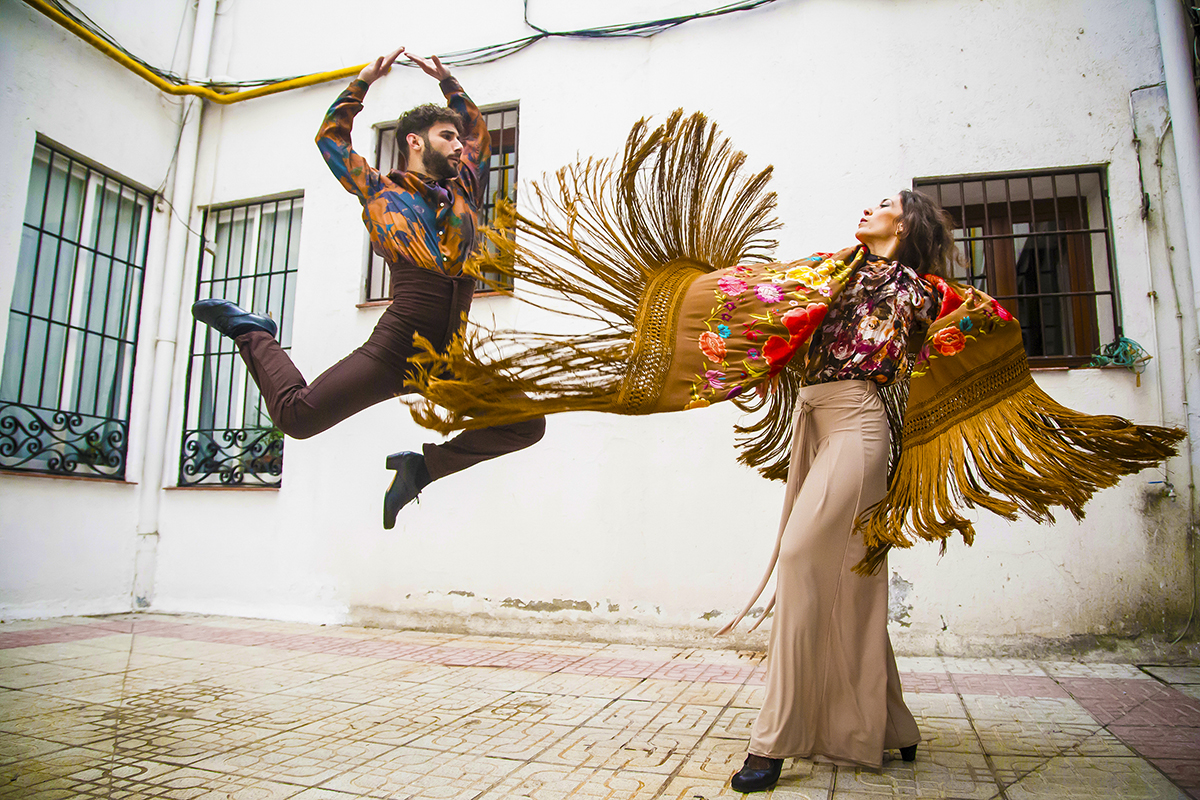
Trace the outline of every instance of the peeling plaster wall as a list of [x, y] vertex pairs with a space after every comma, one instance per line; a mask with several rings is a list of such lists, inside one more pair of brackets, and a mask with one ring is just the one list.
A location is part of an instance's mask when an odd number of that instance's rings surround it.
[[[479, 105], [520, 101], [520, 177], [524, 183], [579, 156], [616, 154], [632, 121], [681, 107], [707, 112], [747, 154], [752, 168], [774, 163], [781, 220], [779, 255], [793, 257], [849, 243], [861, 208], [923, 176], [1107, 163], [1116, 269], [1126, 333], [1155, 354], [1140, 383], [1126, 370], [1039, 371], [1037, 383], [1068, 406], [1180, 425], [1182, 377], [1195, 371], [1195, 319], [1180, 344], [1170, 300], [1163, 230], [1182, 240], [1170, 154], [1148, 227], [1142, 223], [1130, 91], [1162, 79], [1152, 3], [1012, 0], [783, 0], [757, 11], [686, 25], [648, 40], [546, 41], [498, 63], [454, 71]], [[279, 491], [167, 490], [163, 500], [155, 605], [157, 610], [642, 639], [707, 636], [740, 608], [764, 569], [778, 523], [782, 488], [735, 464], [733, 407], [638, 419], [582, 414], [554, 417], [538, 446], [436, 483], [385, 533], [379, 523], [385, 456], [428, 439], [397, 403], [383, 403], [312, 439], [286, 442], [284, 485]], [[920, 545], [892, 556], [893, 634], [901, 651], [963, 648], [971, 642], [1174, 631], [1187, 615], [1192, 577], [1186, 538], [1188, 480], [1183, 456], [1169, 467], [1177, 497], [1162, 498], [1161, 472], [1148, 471], [1098, 495], [1082, 523], [1063, 515], [1054, 527], [980, 516], [975, 547]], [[325, 110], [344, 85], [339, 82], [205, 111], [196, 202], [225, 203], [302, 189], [305, 198], [293, 358], [310, 379], [364, 341], [382, 311], [360, 307], [366, 247], [357, 204], [332, 178], [311, 142]], [[402, 43], [421, 53], [467, 48], [524, 36], [519, 0], [463, 0], [450, 26], [439, 8], [353, 0], [338, 10], [347, 35], [332, 36], [322, 6], [277, 0], [241, 0], [221, 7], [211, 71], [240, 78], [303, 73], [363, 62]], [[705, 0], [560, 4], [533, 0], [530, 19], [551, 30], [708, 9]], [[372, 88], [354, 129], [359, 152], [374, 153], [373, 125], [440, 96], [432, 79], [400, 68]], [[538, 328], [546, 317], [505, 298], [484, 298], [472, 310], [476, 321]], [[172, 415], [176, 449], [182, 411], [182, 365]], [[1139, 98], [1138, 113], [1154, 127], [1154, 99]], [[193, 252], [183, 294], [195, 284]], [[763, 643], [761, 632], [734, 642]]]

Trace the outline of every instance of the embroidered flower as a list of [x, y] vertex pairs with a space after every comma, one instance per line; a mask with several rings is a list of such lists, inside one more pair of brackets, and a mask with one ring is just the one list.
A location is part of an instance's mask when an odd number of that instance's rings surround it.
[[932, 339], [932, 345], [937, 352], [945, 356], [955, 355], [965, 347], [965, 335], [956, 327], [947, 327], [937, 332]]
[[696, 397], [685, 406], [685, 410], [689, 410], [689, 409], [706, 407], [710, 405], [709, 401], [701, 397]]
[[747, 357], [751, 360], [759, 360], [761, 357], [759, 350], [756, 348], [751, 348], [748, 350]]
[[786, 274], [788, 279], [808, 285], [815, 285], [821, 276], [814, 270], [809, 267], [803, 266], [790, 269]]
[[997, 301], [993, 300], [991, 304], [992, 309], [1000, 319], [1006, 322], [1013, 320], [1013, 316], [1001, 305]]
[[704, 378], [708, 386], [714, 389], [721, 390], [726, 388], [723, 380], [726, 376], [723, 372], [716, 370], [706, 370]]
[[727, 325], [721, 324], [717, 328], [717, 332], [722, 339], [728, 339], [731, 334], [731, 329]]
[[960, 330], [965, 332], [971, 330], [973, 326], [972, 319], [968, 316], [964, 316], [960, 321], [958, 326]]
[[726, 354], [726, 346], [724, 340], [714, 332], [710, 331], [704, 331], [699, 338], [699, 346], [701, 350], [708, 359], [714, 362], [719, 362], [723, 361]]
[[755, 287], [755, 294], [761, 302], [768, 303], [775, 303], [781, 300], [783, 296], [782, 291], [776, 286], [772, 284], [761, 284]]
[[738, 278], [727, 275], [719, 279], [717, 283], [718, 288], [728, 296], [733, 297], [740, 296], [748, 288], [746, 282]]

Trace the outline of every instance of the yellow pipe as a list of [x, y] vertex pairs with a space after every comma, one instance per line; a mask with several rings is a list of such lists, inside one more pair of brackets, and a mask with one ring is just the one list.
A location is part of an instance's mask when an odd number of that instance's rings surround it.
[[159, 76], [60, 12], [53, 6], [43, 0], [23, 0], [29, 5], [128, 69], [151, 83], [164, 92], [174, 95], [195, 95], [219, 104], [229, 104], [262, 96], [357, 75], [366, 64], [326, 72], [317, 73], [238, 92], [220, 93], [208, 87], [189, 85], [176, 85]]

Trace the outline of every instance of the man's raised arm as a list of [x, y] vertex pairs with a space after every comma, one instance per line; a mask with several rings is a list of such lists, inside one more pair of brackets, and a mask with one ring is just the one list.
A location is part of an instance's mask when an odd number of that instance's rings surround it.
[[355, 115], [363, 109], [362, 101], [370, 84], [390, 71], [391, 66], [404, 50], [403, 46], [387, 56], [381, 56], [365, 67], [347, 89], [340, 94], [328, 111], [319, 130], [316, 140], [319, 150], [334, 175], [346, 190], [357, 195], [364, 203], [377, 191], [379, 184], [379, 173], [363, 158], [353, 150], [351, 139], [352, 122]]
[[435, 55], [427, 59], [410, 54], [406, 57], [420, 67], [424, 72], [437, 80], [449, 107], [458, 112], [462, 118], [464, 127], [461, 138], [463, 144], [462, 161], [468, 168], [462, 176], [477, 203], [482, 204], [480, 177], [481, 166], [485, 166], [490, 156], [490, 137], [484, 117], [457, 80]]

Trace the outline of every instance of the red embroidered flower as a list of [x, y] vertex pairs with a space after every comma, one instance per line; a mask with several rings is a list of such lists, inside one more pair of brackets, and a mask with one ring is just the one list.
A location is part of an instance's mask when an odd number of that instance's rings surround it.
[[726, 346], [724, 341], [717, 333], [710, 331], [704, 331], [699, 338], [699, 346], [701, 350], [708, 359], [714, 362], [719, 362], [723, 361], [726, 354]]
[[762, 354], [770, 366], [770, 373], [774, 375], [785, 366], [792, 356], [794, 352], [788, 341], [779, 336], [773, 335], [768, 340], [763, 347]]
[[1007, 322], [1013, 320], [1013, 316], [1001, 305], [996, 301], [992, 299], [991, 307], [995, 314], [1001, 319]]
[[933, 336], [932, 345], [941, 355], [948, 356], [955, 355], [965, 347], [965, 336], [958, 327], [947, 327], [939, 331]]

